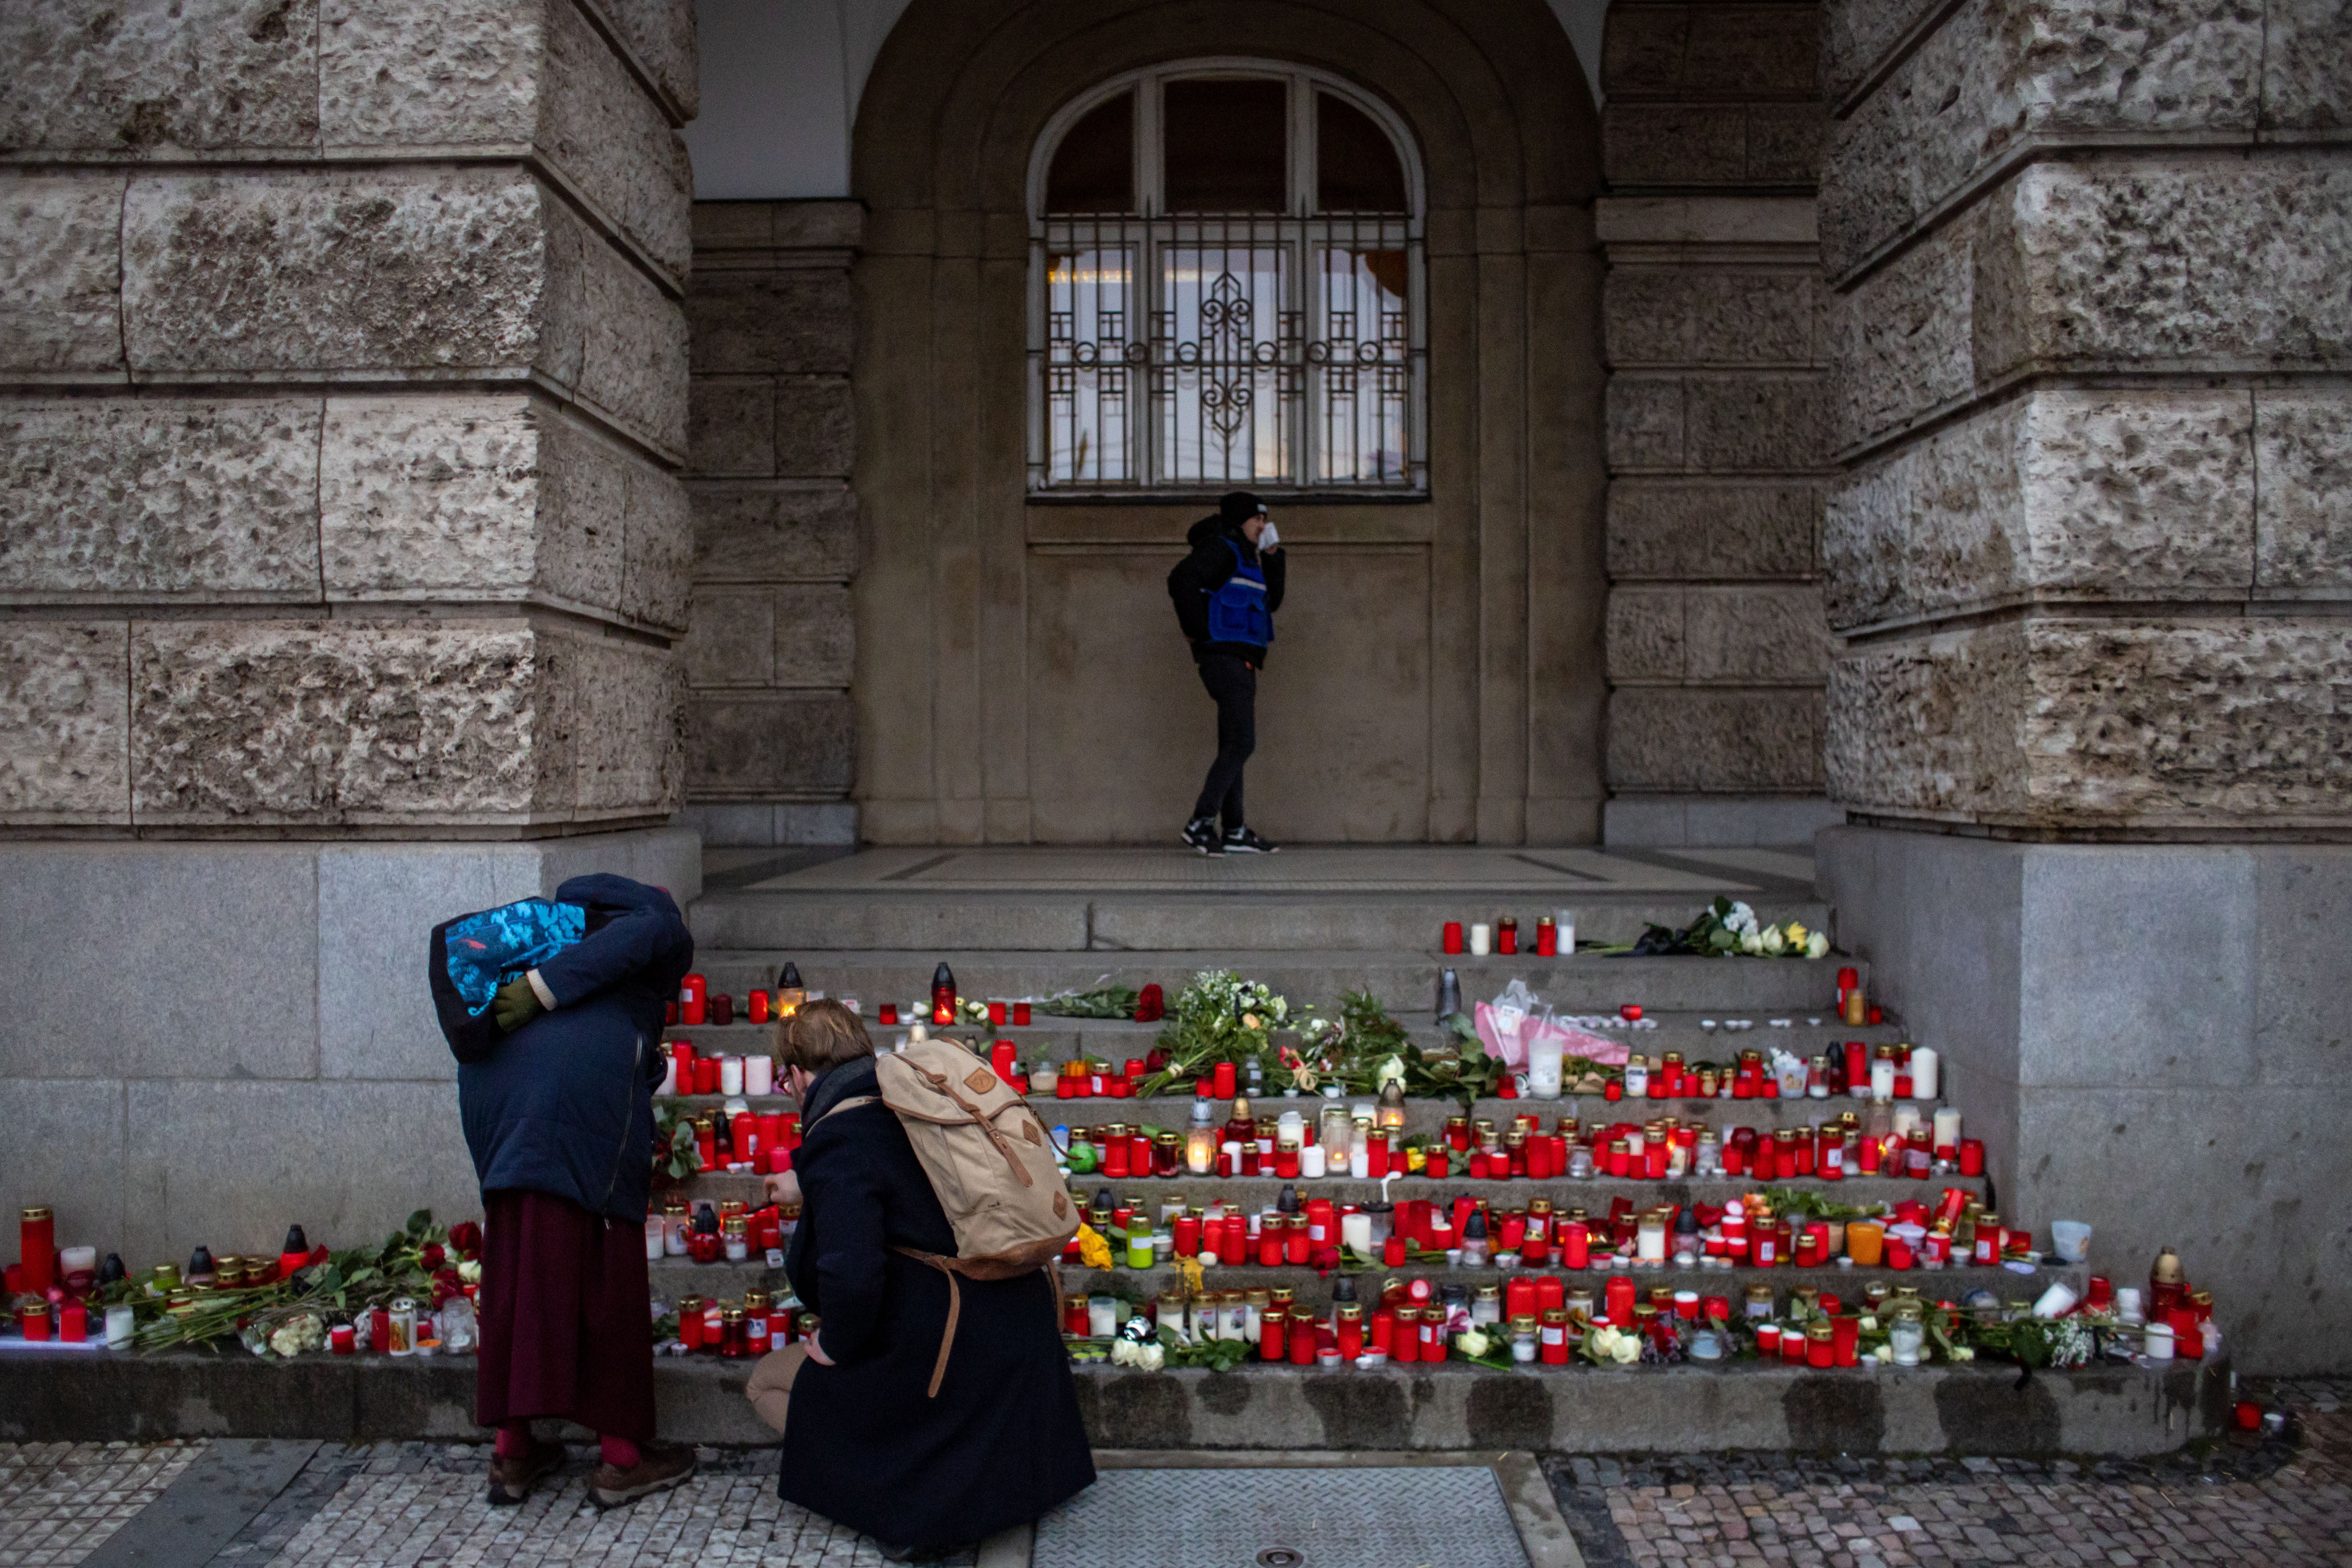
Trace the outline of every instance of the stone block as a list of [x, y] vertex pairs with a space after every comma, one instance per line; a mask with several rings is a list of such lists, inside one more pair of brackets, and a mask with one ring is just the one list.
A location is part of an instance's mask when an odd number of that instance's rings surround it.
[[1820, 487], [1801, 482], [1621, 479], [1611, 481], [1607, 505], [1608, 569], [1612, 578], [1703, 578], [1808, 575], [1818, 570], [1816, 544], [1823, 502]]
[[528, 601], [671, 629], [683, 625], [681, 562], [687, 546], [683, 505], [675, 482], [636, 453], [545, 402], [520, 395], [426, 395], [329, 399], [319, 499], [328, 596], [334, 600]]
[[315, 0], [131, 0], [99, 7], [59, 0], [23, 0], [0, 10], [0, 58], [9, 61], [5, 86], [0, 88], [0, 145], [9, 149], [141, 154], [216, 150], [315, 149], [318, 137], [319, 9]]
[[677, 689], [667, 653], [638, 643], [489, 620], [432, 623], [143, 622], [132, 633], [133, 801], [141, 823], [164, 826], [507, 825], [663, 815], [674, 806]]
[[2352, 633], [2331, 622], [2078, 620], [2042, 616], [1900, 642], [1849, 647], [1832, 668], [1829, 751], [1832, 798], [1876, 812], [2011, 826], [2089, 827], [2332, 826], [2352, 819], [2352, 767], [2327, 673], [2346, 657]]
[[1607, 456], [1612, 471], [1629, 469], [1679, 469], [1685, 466], [1685, 394], [1682, 377], [1615, 374], [1609, 378], [1606, 395]]
[[684, 152], [665, 113], [572, 0], [461, 0], [456, 4], [360, 5], [353, 0], [327, 0], [318, 91], [322, 139], [329, 148], [533, 148], [681, 285], [690, 254], [688, 216], [692, 194]]
[[124, 1155], [124, 1085], [118, 1079], [0, 1079], [0, 1089], [11, 1107], [10, 1156], [0, 1167], [0, 1212], [16, 1213], [29, 1205], [45, 1205], [54, 1208], [59, 1243], [100, 1245], [101, 1254], [114, 1249], [126, 1218], [123, 1187], [118, 1176]]
[[[46, 174], [0, 176], [0, 369], [17, 375], [50, 376], [121, 372], [122, 364], [120, 239], [124, 176], [93, 170]], [[8, 102], [9, 89], [0, 85], [0, 106]], [[24, 145], [9, 138], [0, 145]]]
[[133, 180], [123, 208], [125, 341], [132, 369], [158, 379], [296, 373], [358, 380], [539, 373], [665, 455], [683, 457], [685, 323], [678, 306], [526, 174], [513, 169], [455, 168], [342, 173], [150, 175]]
[[2273, 157], [2222, 163], [2039, 163], [2021, 172], [1989, 206], [1987, 241], [1979, 247], [1975, 284], [1974, 356], [1979, 383], [2030, 368], [2168, 367], [2263, 370], [2343, 365], [2352, 355], [2352, 299], [2340, 284], [2352, 267], [2352, 167], [2317, 153], [2284, 153]]
[[121, 622], [13, 621], [0, 627], [0, 823], [17, 827], [50, 826], [128, 826], [130, 820], [128, 629]]
[[[667, 815], [675, 809], [681, 796], [686, 689], [682, 666], [672, 651], [629, 639], [542, 631], [538, 635], [551, 655], [551, 689], [567, 704], [572, 736], [572, 819], [587, 823]], [[560, 799], [563, 780], [549, 780]]]
[[697, 692], [689, 700], [687, 791], [696, 800], [741, 799], [780, 795], [837, 795], [847, 793], [854, 781], [854, 710], [846, 694], [782, 692], [765, 694]]
[[1780, 790], [1818, 792], [1822, 783], [1822, 696], [1818, 689], [1746, 690], [1628, 688], [1612, 693], [1609, 713], [1608, 773], [1612, 789], [1742, 792]]
[[849, 374], [854, 348], [855, 317], [847, 270], [826, 268], [751, 272], [718, 272], [696, 277], [689, 288], [686, 308], [692, 331], [691, 368], [700, 374]]
[[850, 591], [846, 584], [781, 584], [774, 592], [774, 680], [783, 686], [848, 688], [854, 663], [856, 631]]
[[2262, 125], [2266, 132], [2339, 133], [2352, 124], [2352, 15], [2336, 0], [2265, 0]]
[[777, 436], [776, 384], [767, 377], [719, 377], [697, 375], [690, 381], [688, 447], [689, 471], [698, 477], [772, 477], [777, 473]]
[[698, 52], [693, 0], [588, 0], [627, 46], [661, 96], [677, 123], [683, 123], [698, 116]]
[[1808, 5], [1765, 5], [1738, 4], [1694, 5], [1680, 86], [1694, 96], [1742, 98], [1812, 97], [1816, 90], [1821, 46], [1819, 7]]
[[317, 601], [320, 578], [318, 499], [320, 405], [318, 398], [125, 398], [0, 402], [0, 599], [19, 603], [194, 598], [205, 602]]
[[1710, 472], [1801, 472], [1827, 466], [1829, 384], [1822, 374], [1692, 376], [1685, 381], [1687, 431], [1685, 459], [1691, 468]]
[[[11, 1005], [0, 1029], [0, 1077], [156, 1080], [169, 1088], [192, 1080], [307, 1079], [316, 1074], [317, 910], [312, 849], [310, 846], [26, 842], [1, 847], [0, 952], [5, 952]], [[141, 1147], [153, 1147], [154, 1128], [134, 1118]], [[418, 978], [422, 931], [405, 950]]]
[[2262, 479], [2254, 580], [2259, 588], [2276, 591], [2315, 591], [2336, 595], [2352, 587], [2352, 395], [2337, 388], [2304, 391], [2263, 389], [2253, 392], [2255, 466]]
[[1853, 91], [1904, 35], [1943, 0], [1828, 0], [1822, 8], [1822, 26], [1823, 44], [1822, 76], [1825, 100], [1833, 107]]
[[1829, 123], [1819, 103], [1750, 105], [1746, 111], [1746, 178], [1751, 184], [1777, 185], [1814, 185], [1821, 176], [1829, 142]]
[[341, 1243], [373, 1241], [400, 1226], [414, 1208], [430, 1207], [444, 1223], [481, 1215], [478, 1184], [465, 1145], [453, 1084], [339, 1080], [305, 1083], [133, 1082], [128, 1091], [130, 1124], [143, 1130], [129, 1153], [123, 1176], [129, 1215], [122, 1239], [126, 1258], [182, 1256], [197, 1241], [226, 1250], [267, 1252], [296, 1215], [316, 1238]]
[[1818, 280], [1808, 273], [1617, 268], [1608, 274], [1604, 298], [1605, 350], [1610, 364], [1809, 364], [1817, 363], [1815, 324], [1820, 306]]
[[163, 379], [176, 373], [540, 368], [568, 383], [578, 376], [577, 363], [551, 357], [547, 197], [527, 175], [507, 168], [438, 171], [143, 175], [133, 180], [122, 212], [126, 347], [134, 370]]
[[2119, 9], [2093, 0], [1967, 0], [1838, 125], [1835, 146], [1822, 190], [1822, 237], [1826, 268], [1836, 278], [1910, 229], [1921, 217], [1981, 172], [2033, 141], [2250, 132], [2255, 124], [2263, 56], [2263, 7], [2251, 0], [2153, 0]]
[[1694, 587], [1685, 590], [1685, 677], [1694, 681], [1726, 683], [1822, 683], [1827, 679], [1829, 633], [1818, 584], [1758, 584]]
[[683, 646], [688, 683], [694, 689], [735, 687], [764, 688], [774, 684], [778, 634], [774, 590], [764, 587], [737, 588], [704, 586], [694, 593], [692, 627]]
[[1685, 58], [1691, 39], [1691, 8], [1685, 5], [1614, 6], [1605, 19], [1599, 76], [1606, 100], [1622, 102], [1646, 97], [1674, 97], [1682, 89]]
[[1685, 591], [1678, 587], [1617, 587], [1609, 594], [1605, 634], [1607, 675], [1612, 681], [1680, 681], [1685, 674]]
[[457, 1067], [418, 973], [425, 935], [436, 923], [540, 890], [501, 888], [500, 859], [537, 858], [530, 846], [326, 844], [317, 849], [319, 1076], [323, 1079], [454, 1081]]
[[690, 597], [688, 565], [693, 552], [694, 531], [688, 494], [676, 476], [642, 463], [625, 469], [628, 524], [625, 537], [621, 606], [624, 618], [677, 636], [686, 630]]
[[695, 582], [771, 582], [782, 578], [847, 580], [856, 571], [858, 558], [856, 500], [845, 485], [789, 483], [752, 486], [696, 484], [690, 490], [695, 542], [692, 573]]
[[851, 473], [856, 453], [854, 401], [848, 379], [831, 377], [787, 377], [776, 383], [775, 470], [780, 476], [810, 478], [827, 477], [846, 479]]
[[1849, 293], [1833, 297], [1827, 316], [1836, 388], [1834, 449], [1847, 451], [1923, 414], [1956, 404], [1971, 395], [1976, 384], [1970, 308], [1978, 225], [1972, 214], [1947, 226], [1871, 275]]
[[2241, 590], [2255, 572], [2255, 465], [2249, 393], [2174, 391], [2039, 391], [1962, 419], [1852, 472], [1832, 494], [1823, 532], [1831, 619], [1841, 628], [1998, 605], [2019, 598], [2165, 597], [2184, 590], [2226, 595]]
[[688, 327], [682, 305], [565, 211], [562, 216], [583, 256], [579, 308], [584, 340], [579, 396], [625, 430], [648, 443], [668, 462], [682, 463], [687, 454]]
[[1738, 105], [1610, 103], [1602, 111], [1604, 178], [1613, 186], [1735, 184], [1746, 178], [1748, 127], [1745, 110]]
[[2336, 982], [2347, 962], [2352, 925], [2352, 856], [2343, 845], [2269, 845], [2252, 849], [2259, 921], [2253, 933], [2254, 991], [2249, 1014], [2252, 1032], [2252, 1068], [2257, 1082], [2330, 1092], [2340, 1080], [2344, 1053], [2352, 1044], [2352, 992]]

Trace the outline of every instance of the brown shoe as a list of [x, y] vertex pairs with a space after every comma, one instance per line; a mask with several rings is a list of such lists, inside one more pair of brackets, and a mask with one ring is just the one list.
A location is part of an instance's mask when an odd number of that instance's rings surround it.
[[690, 1446], [647, 1443], [640, 1445], [640, 1463], [625, 1470], [609, 1464], [601, 1465], [591, 1479], [590, 1495], [600, 1510], [620, 1506], [653, 1493], [676, 1488], [693, 1477], [697, 1468], [696, 1452]]
[[515, 1506], [525, 1500], [538, 1480], [559, 1468], [569, 1456], [562, 1444], [534, 1439], [530, 1452], [525, 1456], [509, 1458], [494, 1455], [490, 1460], [487, 1500], [493, 1507]]

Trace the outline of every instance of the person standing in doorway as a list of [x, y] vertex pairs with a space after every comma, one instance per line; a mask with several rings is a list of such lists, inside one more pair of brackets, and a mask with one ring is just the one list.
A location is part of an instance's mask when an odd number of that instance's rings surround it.
[[1274, 852], [1277, 847], [1244, 825], [1244, 769], [1255, 748], [1255, 701], [1257, 679], [1274, 637], [1272, 618], [1283, 602], [1286, 573], [1277, 531], [1258, 496], [1236, 490], [1221, 497], [1218, 513], [1202, 520], [1188, 531], [1189, 555], [1171, 571], [1166, 582], [1182, 630], [1190, 643], [1202, 683], [1217, 706], [1217, 752], [1181, 837], [1202, 854]]

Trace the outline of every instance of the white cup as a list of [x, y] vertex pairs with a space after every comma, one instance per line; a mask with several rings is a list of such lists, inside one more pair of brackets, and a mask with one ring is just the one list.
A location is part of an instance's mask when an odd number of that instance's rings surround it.
[[2056, 1251], [2063, 1261], [2072, 1264], [2085, 1262], [2093, 1227], [2086, 1223], [2065, 1220], [2053, 1221], [2052, 1234]]
[[2175, 1332], [2168, 1324], [2150, 1323], [2144, 1330], [2143, 1353], [2151, 1361], [2168, 1362], [2175, 1358]]
[[2079, 1300], [2077, 1293], [2064, 1282], [2053, 1282], [2035, 1302], [2031, 1314], [2037, 1319], [2056, 1319], [2073, 1308]]

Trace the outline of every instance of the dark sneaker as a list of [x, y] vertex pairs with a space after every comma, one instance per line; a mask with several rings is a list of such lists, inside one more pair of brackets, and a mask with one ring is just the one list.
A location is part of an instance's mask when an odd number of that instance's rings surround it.
[[1222, 852], [1222, 846], [1213, 818], [1198, 818], [1187, 823], [1182, 834], [1182, 841], [1204, 855], [1213, 855]]
[[487, 1501], [493, 1507], [515, 1506], [524, 1501], [539, 1480], [561, 1468], [568, 1454], [562, 1444], [535, 1440], [528, 1455], [510, 1458], [494, 1455], [490, 1460]]
[[1223, 839], [1222, 848], [1223, 853], [1276, 853], [1279, 847], [1266, 840], [1246, 826], [1228, 830]]
[[591, 1498], [601, 1510], [620, 1506], [654, 1493], [676, 1488], [692, 1478], [697, 1468], [696, 1452], [689, 1445], [640, 1444], [640, 1463], [625, 1470], [609, 1464], [600, 1465], [590, 1481]]

